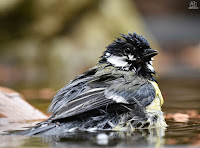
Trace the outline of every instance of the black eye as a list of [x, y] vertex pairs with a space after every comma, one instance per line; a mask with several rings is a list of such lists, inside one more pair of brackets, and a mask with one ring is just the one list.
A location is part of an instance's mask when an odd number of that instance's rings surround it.
[[127, 54], [130, 54], [131, 53], [131, 49], [130, 48], [126, 48], [126, 50], [125, 50]]

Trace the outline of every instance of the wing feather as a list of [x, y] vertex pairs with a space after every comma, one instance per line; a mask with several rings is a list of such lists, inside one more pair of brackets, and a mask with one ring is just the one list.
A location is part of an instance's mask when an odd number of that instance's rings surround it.
[[59, 119], [66, 118], [81, 114], [82, 113], [95, 109], [114, 103], [112, 100], [109, 100], [105, 98], [106, 99], [100, 98], [96, 98], [98, 99], [93, 99], [86, 102], [78, 105], [72, 108], [66, 110], [65, 108], [61, 109], [60, 112], [59, 112], [52, 118], [51, 119], [55, 120]]
[[69, 84], [59, 91], [57, 95], [55, 96], [51, 107], [50, 106], [50, 111], [52, 111], [51, 120], [56, 120], [76, 116], [80, 116], [86, 112], [91, 111], [95, 109], [100, 109], [101, 107], [105, 107], [109, 105], [116, 104], [127, 106], [131, 104], [136, 104], [139, 108], [145, 107], [153, 101], [155, 97], [155, 90], [151, 83], [147, 79], [143, 79], [138, 76], [134, 76], [127, 78], [121, 74], [113, 76], [108, 74], [109, 75], [102, 75], [94, 78], [94, 73], [90, 72], [90, 76], [87, 72], [86, 74], [87, 76], [82, 75], [78, 77]]

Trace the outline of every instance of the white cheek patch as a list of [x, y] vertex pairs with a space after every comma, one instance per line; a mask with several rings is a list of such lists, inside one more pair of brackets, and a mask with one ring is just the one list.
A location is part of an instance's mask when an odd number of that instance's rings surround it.
[[111, 63], [113, 65], [117, 67], [125, 67], [129, 66], [128, 62], [124, 61], [128, 58], [124, 57], [115, 56], [111, 56], [107, 58], [107, 61]]

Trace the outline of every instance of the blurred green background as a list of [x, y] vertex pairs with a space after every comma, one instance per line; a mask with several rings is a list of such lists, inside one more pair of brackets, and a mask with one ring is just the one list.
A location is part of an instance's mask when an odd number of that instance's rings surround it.
[[0, 85], [5, 86], [19, 90], [27, 98], [35, 98], [30, 94], [37, 94], [41, 98], [51, 98], [54, 92], [66, 84], [72, 79], [97, 63], [106, 46], [122, 33], [135, 32], [146, 37], [150, 43], [152, 48], [158, 49], [160, 53], [155, 59], [155, 68], [160, 78], [166, 79], [171, 78], [195, 78], [200, 79], [200, 16], [199, 9], [188, 9], [190, 1], [174, 0], [163, 1], [155, 0], [152, 1], [136, 0], [44, 0], [0, 0]]

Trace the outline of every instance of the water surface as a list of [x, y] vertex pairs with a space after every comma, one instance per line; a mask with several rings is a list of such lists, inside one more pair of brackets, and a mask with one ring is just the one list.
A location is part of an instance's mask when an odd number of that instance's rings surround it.
[[[131, 132], [102, 132], [94, 133], [83, 132], [69, 133], [64, 135], [47, 137], [31, 137], [3, 135], [0, 136], [0, 147], [53, 147], [96, 147], [107, 146], [119, 148], [122, 147], [181, 147], [200, 147], [200, 119], [195, 115], [194, 118], [190, 118], [187, 122], [177, 122], [173, 119], [167, 119], [166, 121], [169, 126], [165, 129], [143, 130], [138, 130]], [[162, 91], [165, 101], [163, 108], [163, 111], [167, 114], [182, 113], [186, 114], [189, 112], [195, 111], [196, 114], [200, 113], [200, 79], [164, 79], [159, 81], [159, 85]], [[37, 99], [38, 100], [31, 100], [30, 103], [44, 112], [46, 112], [49, 101]], [[20, 127], [26, 127], [34, 123], [8, 123], [11, 125], [1, 125], [0, 129], [9, 126]]]

